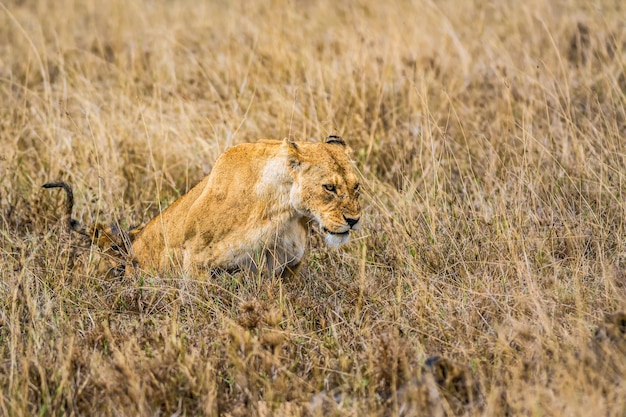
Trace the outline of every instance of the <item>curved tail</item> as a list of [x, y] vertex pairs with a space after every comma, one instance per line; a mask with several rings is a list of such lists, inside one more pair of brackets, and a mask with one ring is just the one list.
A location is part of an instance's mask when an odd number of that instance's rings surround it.
[[93, 240], [93, 236], [88, 233], [82, 225], [76, 220], [72, 218], [72, 214], [74, 202], [73, 192], [71, 186], [64, 182], [61, 181], [57, 182], [52, 182], [44, 184], [41, 186], [48, 189], [53, 188], [63, 188], [66, 194], [65, 211], [63, 219], [68, 231], [73, 231], [88, 237]]
[[109, 260], [113, 268], [119, 270], [123, 270], [126, 264], [135, 264], [130, 256], [132, 240], [138, 232], [132, 231], [127, 233], [120, 230], [117, 227], [107, 228], [99, 224], [94, 225], [88, 228], [82, 225], [76, 220], [72, 218], [72, 214], [74, 202], [73, 194], [71, 186], [64, 182], [60, 181], [43, 184], [42, 187], [47, 189], [56, 188], [62, 188], [65, 192], [66, 196], [65, 205], [65, 212], [63, 216], [63, 221], [69, 233], [73, 231], [89, 238], [91, 243], [97, 246], [100, 250], [102, 255]]

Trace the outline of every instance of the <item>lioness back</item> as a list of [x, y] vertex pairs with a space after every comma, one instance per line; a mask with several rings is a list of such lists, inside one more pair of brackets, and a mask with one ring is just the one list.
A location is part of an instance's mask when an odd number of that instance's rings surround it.
[[135, 240], [132, 247], [136, 261], [142, 268], [162, 271], [174, 267], [211, 267], [229, 269], [245, 268], [256, 271], [262, 268], [274, 273], [294, 272], [298, 268], [306, 250], [309, 222], [316, 221], [330, 246], [348, 242], [350, 230], [357, 229], [360, 223], [360, 206], [358, 202], [358, 179], [344, 142], [335, 136], [323, 143], [295, 142], [268, 140], [234, 146], [219, 157], [209, 175], [149, 222]]

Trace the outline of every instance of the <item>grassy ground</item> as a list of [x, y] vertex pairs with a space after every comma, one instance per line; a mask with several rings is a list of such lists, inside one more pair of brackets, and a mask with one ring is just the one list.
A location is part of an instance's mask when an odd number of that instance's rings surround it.
[[[620, 1], [437, 1], [176, 1], [18, 0], [0, 4], [0, 415], [258, 415], [441, 416], [445, 415], [626, 416], [626, 74], [626, 9]], [[96, 249], [63, 232], [61, 193], [39, 188], [46, 181], [64, 179], [75, 186], [75, 217], [86, 223], [119, 223], [126, 228], [146, 221], [207, 174], [218, 155], [230, 145], [263, 137], [319, 140], [330, 134], [339, 134], [353, 147], [364, 184], [365, 226], [345, 248], [328, 250], [315, 233], [301, 277], [285, 281], [244, 275], [116, 277], [107, 273]]]

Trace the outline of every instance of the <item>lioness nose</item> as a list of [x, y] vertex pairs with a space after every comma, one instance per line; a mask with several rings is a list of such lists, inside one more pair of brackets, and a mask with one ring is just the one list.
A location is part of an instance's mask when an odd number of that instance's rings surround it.
[[361, 218], [349, 218], [344, 216], [345, 221], [347, 222], [350, 227], [352, 227], [356, 224], [357, 224], [360, 219]]

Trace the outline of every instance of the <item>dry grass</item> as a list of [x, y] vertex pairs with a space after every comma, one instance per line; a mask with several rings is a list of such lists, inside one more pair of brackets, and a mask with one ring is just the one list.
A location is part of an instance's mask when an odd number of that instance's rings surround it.
[[[482, 1], [251, 1], [0, 1], [0, 367], [0, 415], [353, 415], [626, 416], [626, 315], [626, 202], [626, 10], [620, 1]], [[243, 275], [114, 277], [103, 269], [96, 250], [62, 232], [60, 194], [39, 189], [46, 180], [64, 179], [75, 186], [75, 216], [85, 222], [119, 222], [124, 228], [147, 220], [205, 175], [218, 155], [230, 145], [263, 137], [319, 140], [329, 134], [340, 134], [351, 144], [365, 183], [366, 222], [363, 232], [342, 250], [328, 250], [314, 234], [308, 263], [299, 279], [283, 281]]]

